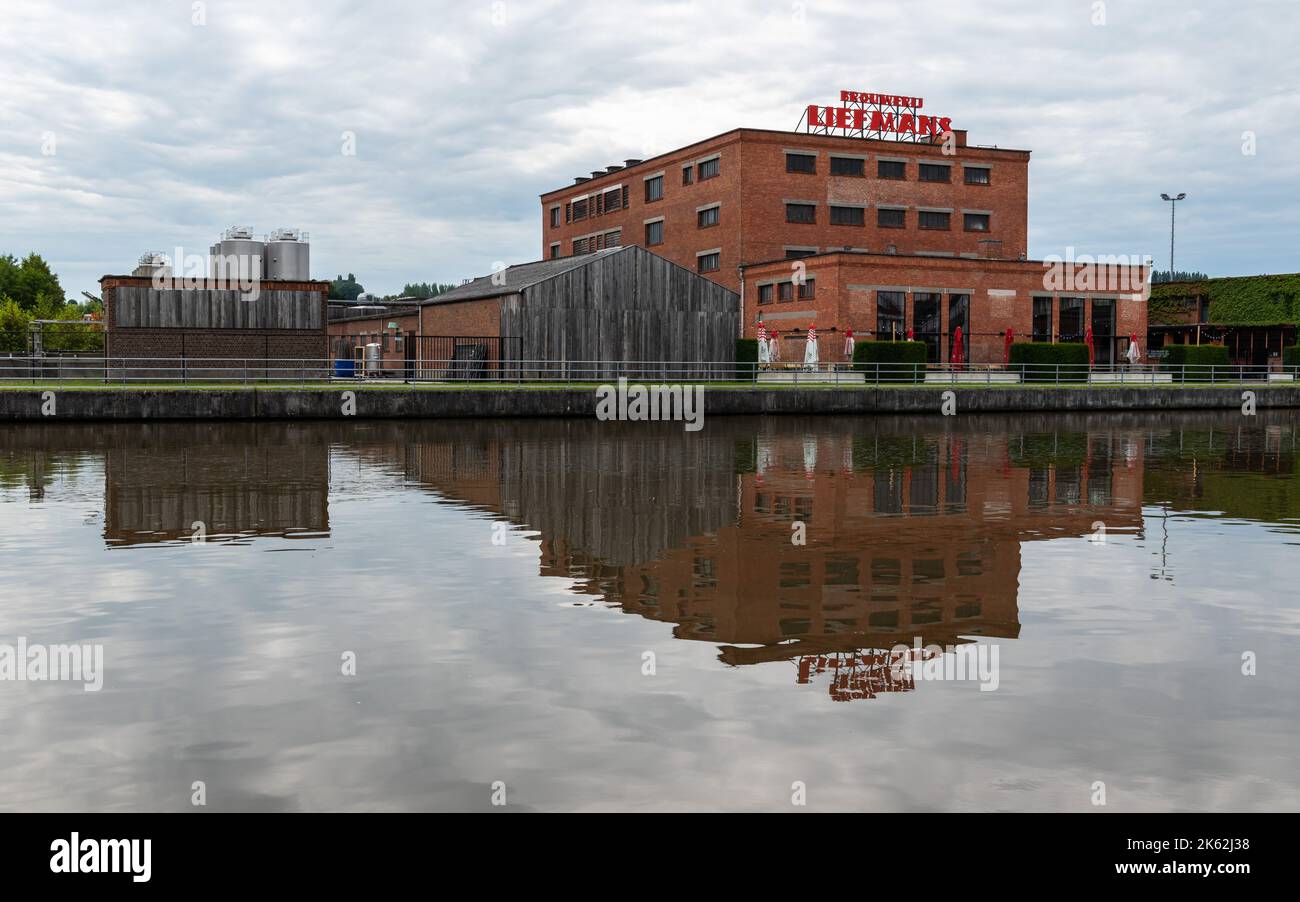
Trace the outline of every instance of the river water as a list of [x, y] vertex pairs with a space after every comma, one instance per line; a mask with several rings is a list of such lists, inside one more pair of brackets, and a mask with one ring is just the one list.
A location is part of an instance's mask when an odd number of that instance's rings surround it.
[[[1211, 413], [961, 417], [709, 418], [699, 433], [675, 424], [553, 420], [408, 422], [5, 425], [0, 438], [0, 648], [79, 643], [102, 650], [101, 689], [73, 680], [0, 678], [0, 809], [18, 810], [216, 810], [488, 810], [751, 810], [1094, 810], [1259, 810], [1300, 808], [1300, 595], [1300, 493], [1295, 414], [1263, 411], [1257, 416]], [[982, 662], [965, 680], [894, 665], [890, 647], [932, 645], [930, 664]]]

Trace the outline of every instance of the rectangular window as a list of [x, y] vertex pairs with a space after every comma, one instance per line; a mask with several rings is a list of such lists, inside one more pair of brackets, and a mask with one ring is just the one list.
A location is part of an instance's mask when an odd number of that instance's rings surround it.
[[897, 291], [877, 291], [877, 340], [896, 340], [905, 336], [905, 293]]
[[697, 223], [699, 228], [704, 228], [718, 225], [720, 220], [720, 206], [715, 206], [699, 211], [697, 215]]
[[989, 214], [965, 213], [963, 217], [965, 231], [987, 232], [989, 230], [990, 218]]
[[554, 207], [550, 209], [550, 228], [557, 228], [560, 224], [560, 207]]
[[604, 247], [609, 248], [621, 246], [621, 231], [607, 233], [604, 237]]
[[682, 168], [682, 185], [691, 185], [693, 181], [693, 167], [688, 165]]
[[656, 176], [656, 177], [645, 180], [645, 200], [647, 203], [656, 201], [662, 199], [664, 185], [663, 176]]
[[559, 258], [560, 254], [560, 245], [554, 244], [550, 246], [550, 258], [553, 259]]
[[786, 203], [786, 212], [787, 222], [794, 223], [815, 223], [815, 205], [809, 204]]
[[813, 255], [817, 251], [806, 249], [785, 249], [785, 257], [787, 260], [792, 259], [796, 259]]
[[697, 257], [697, 268], [699, 272], [712, 272], [717, 271], [720, 267], [720, 253], [714, 252], [712, 253], [704, 254]]
[[1084, 298], [1068, 298], [1062, 297], [1059, 301], [1059, 317], [1057, 341], [1065, 343], [1078, 343], [1084, 340]]
[[940, 363], [942, 341], [941, 316], [942, 294], [935, 292], [913, 292], [913, 329], [916, 340], [924, 342], [927, 348], [927, 361], [931, 363]]
[[587, 218], [588, 206], [588, 199], [584, 199], [572, 202], [572, 215], [573, 221], [579, 221]]
[[834, 225], [865, 226], [865, 210], [860, 207], [850, 207], [830, 206], [830, 222]]
[[882, 228], [905, 228], [905, 210], [899, 209], [894, 209], [878, 208], [877, 225]]
[[778, 284], [778, 301], [783, 302], [792, 301], [794, 297], [793, 282], [783, 282]]
[[646, 246], [655, 246], [663, 243], [664, 237], [664, 222], [661, 220], [655, 222], [647, 223], [645, 227], [645, 242]]
[[713, 159], [700, 163], [698, 169], [698, 178], [701, 181], [716, 177], [720, 174], [720, 158]]
[[769, 304], [773, 302], [775, 293], [773, 284], [760, 285], [758, 289], [758, 304]]
[[877, 177], [883, 179], [890, 179], [901, 180], [906, 179], [906, 163], [901, 161], [878, 160], [878, 164]]
[[810, 154], [794, 153], [786, 152], [786, 171], [794, 173], [806, 173], [811, 174], [816, 172], [816, 156]]
[[622, 208], [622, 193], [621, 188], [616, 188], [605, 192], [603, 196], [603, 212], [608, 212]]
[[578, 255], [587, 253], [588, 245], [588, 239], [575, 239], [573, 242], [573, 251], [574, 255]]
[[937, 230], [948, 230], [950, 227], [950, 214], [946, 212], [920, 211], [918, 218], [918, 225], [920, 229]]
[[1032, 301], [1032, 342], [1050, 342], [1052, 337], [1053, 298], [1049, 297], [1034, 297]]
[[964, 167], [964, 180], [966, 184], [975, 185], [986, 185], [990, 184], [990, 169], [985, 167]]
[[830, 175], [840, 176], [865, 177], [865, 160], [853, 158], [830, 156]]
[[950, 182], [950, 167], [946, 165], [923, 163], [919, 163], [918, 177], [920, 181], [933, 182]]
[[798, 287], [798, 297], [802, 300], [815, 298], [815, 279], [811, 278], [804, 278]]

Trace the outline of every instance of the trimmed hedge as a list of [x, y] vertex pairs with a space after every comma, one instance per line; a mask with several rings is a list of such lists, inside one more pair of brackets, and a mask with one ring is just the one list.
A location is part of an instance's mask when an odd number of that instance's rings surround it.
[[1194, 370], [1185, 374], [1181, 367], [1229, 367], [1228, 349], [1224, 346], [1214, 345], [1168, 345], [1163, 349], [1168, 352], [1160, 369], [1173, 372], [1175, 381], [1199, 381], [1210, 378], [1210, 372]]
[[735, 378], [748, 380], [753, 378], [757, 369], [758, 355], [758, 348], [757, 339], [740, 338], [736, 340], [735, 361], [738, 365], [735, 371]]
[[1020, 373], [1023, 382], [1054, 382], [1058, 381], [1081, 382], [1087, 381], [1089, 368], [1089, 358], [1087, 346], [1081, 343], [1016, 342], [1011, 345], [1010, 364], [1012, 371]]
[[870, 340], [857, 342], [854, 351], [854, 370], [866, 373], [867, 381], [918, 383], [923, 381], [927, 360], [927, 345], [923, 342]]
[[1300, 344], [1294, 346], [1284, 347], [1282, 353], [1282, 362], [1284, 367], [1300, 367]]

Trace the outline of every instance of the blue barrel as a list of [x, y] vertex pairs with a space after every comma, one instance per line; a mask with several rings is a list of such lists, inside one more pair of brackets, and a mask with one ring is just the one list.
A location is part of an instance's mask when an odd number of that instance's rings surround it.
[[352, 359], [334, 359], [334, 377], [349, 378], [355, 377], [355, 361]]

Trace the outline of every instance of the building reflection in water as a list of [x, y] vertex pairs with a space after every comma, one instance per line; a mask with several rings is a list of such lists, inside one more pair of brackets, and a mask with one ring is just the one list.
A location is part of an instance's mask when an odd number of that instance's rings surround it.
[[849, 700], [914, 689], [910, 680], [893, 673], [883, 652], [901, 643], [952, 647], [979, 639], [1008, 640], [1020, 636], [1018, 591], [1023, 543], [1094, 535], [1097, 530], [1143, 536], [1142, 504], [1157, 515], [1153, 575], [1172, 580], [1175, 571], [1164, 550], [1171, 508], [1179, 516], [1239, 516], [1295, 532], [1300, 501], [1294, 424], [1268, 414], [1240, 427], [1229, 414], [1146, 414], [932, 418], [713, 418], [702, 433], [684, 433], [679, 424], [613, 423], [579, 420], [253, 424], [18, 425], [0, 433], [0, 490], [26, 487], [30, 501], [40, 502], [50, 485], [103, 467], [104, 539], [111, 547], [187, 541], [201, 522], [210, 541], [236, 541], [251, 536], [328, 536], [331, 457], [350, 466], [333, 491], [352, 493], [379, 472], [389, 488], [415, 487], [538, 533], [541, 576], [571, 579], [582, 596], [666, 625], [678, 639], [714, 643], [728, 666], [783, 662], [799, 683], [825, 684], [834, 699]]
[[987, 420], [935, 430], [935, 420], [793, 419], [713, 419], [702, 436], [645, 424], [478, 423], [408, 450], [407, 476], [449, 498], [490, 510], [541, 533], [541, 574], [577, 579], [581, 591], [645, 618], [670, 623], [675, 638], [718, 643], [721, 661], [733, 665], [788, 661], [800, 683], [827, 681], [832, 697], [844, 700], [912, 689], [911, 681], [892, 674], [882, 652], [902, 642], [955, 646], [978, 638], [1015, 639], [1020, 631], [1017, 601], [1021, 542], [1092, 534], [1098, 521], [1112, 532], [1141, 531], [1143, 443], [1139, 431], [1061, 432], [1058, 424], [1006, 433]]

